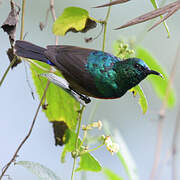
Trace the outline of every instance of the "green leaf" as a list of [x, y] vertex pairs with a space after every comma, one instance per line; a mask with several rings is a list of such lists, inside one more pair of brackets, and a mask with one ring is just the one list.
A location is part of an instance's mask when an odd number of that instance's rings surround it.
[[120, 177], [115, 173], [111, 170], [107, 168], [103, 168], [103, 172], [106, 176], [108, 179], [109, 180], [122, 180], [124, 179]]
[[16, 163], [16, 165], [20, 165], [26, 168], [27, 169], [36, 176], [37, 176], [39, 180], [60, 180], [60, 179], [53, 171], [46, 167], [38, 163], [33, 162], [29, 161], [20, 161]]
[[79, 167], [75, 170], [78, 171], [82, 170], [89, 171], [98, 172], [102, 170], [102, 168], [99, 162], [89, 153], [84, 153], [84, 154], [80, 156], [80, 158]]
[[157, 9], [158, 7], [157, 2], [155, 0], [151, 0], [151, 2], [154, 8]]
[[[47, 117], [50, 122], [58, 121], [58, 122], [62, 121], [65, 122], [69, 129], [74, 130], [76, 129], [78, 111], [80, 107], [79, 103], [68, 94], [60, 88], [54, 84], [50, 84], [48, 89], [47, 91], [45, 103], [47, 103], [47, 108], [43, 110], [45, 113]], [[47, 79], [38, 75], [42, 73], [45, 73], [45, 71], [39, 68], [33, 64], [31, 64], [31, 68], [32, 76], [36, 89], [37, 92], [40, 98], [41, 98], [44, 91], [44, 89], [47, 83]], [[44, 63], [39, 62], [35, 62], [38, 64], [43, 67], [50, 70], [50, 66]], [[60, 72], [56, 74], [60, 75]]]
[[117, 153], [117, 157], [119, 158], [127, 173], [127, 176], [128, 174], [130, 180], [139, 180], [139, 178], [137, 172], [137, 168], [132, 156], [123, 138], [119, 132], [120, 131], [114, 130], [114, 134], [113, 137], [114, 141], [118, 143], [119, 145], [119, 152]]
[[134, 87], [129, 91], [133, 91], [135, 94], [135, 96], [138, 92], [139, 96], [139, 103], [141, 107], [141, 108], [144, 115], [147, 111], [148, 105], [146, 97], [140, 85], [138, 85]]
[[71, 30], [71, 31], [76, 32], [80, 31], [85, 32], [90, 29], [96, 27], [96, 23], [94, 18], [89, 17], [89, 14], [87, 10], [77, 7], [69, 7], [65, 9], [64, 10], [64, 11], [57, 19], [54, 23], [53, 26], [53, 32], [55, 35], [59, 35], [64, 36], [67, 32]]
[[[157, 60], [152, 56], [149, 51], [141, 47], [137, 47], [136, 52], [136, 56], [141, 59], [152, 69], [159, 72], [160, 73], [164, 76], [164, 79], [160, 78], [162, 77], [152, 76], [154, 75], [148, 76], [148, 78], [152, 84], [152, 85], [155, 90], [155, 91], [160, 99], [163, 100], [165, 98], [167, 86], [168, 86], [168, 79], [166, 74], [162, 67], [158, 64]], [[170, 88], [169, 95], [167, 101], [167, 102], [168, 107], [174, 107], [175, 103], [175, 93], [173, 88], [171, 86]]]

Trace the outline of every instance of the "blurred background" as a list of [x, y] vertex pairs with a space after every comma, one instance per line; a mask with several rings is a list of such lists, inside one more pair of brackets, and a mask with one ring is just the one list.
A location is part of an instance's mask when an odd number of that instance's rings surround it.
[[[93, 120], [108, 121], [111, 132], [118, 130], [124, 139], [135, 162], [137, 167], [137, 173], [140, 179], [145, 180], [149, 179], [153, 163], [157, 137], [157, 132], [159, 113], [162, 103], [156, 95], [149, 82], [145, 79], [141, 84], [146, 95], [149, 104], [147, 113], [144, 116], [138, 103], [138, 97], [134, 98], [130, 92], [121, 98], [116, 100], [98, 100], [98, 107]], [[31, 92], [27, 82], [27, 78], [34, 92], [35, 91], [28, 68], [26, 69], [24, 63], [22, 63], [9, 72], [0, 90], [0, 120], [1, 124], [0, 133], [0, 169], [9, 161], [16, 149], [22, 139], [26, 135], [31, 123], [39, 102], [35, 92], [35, 101], [32, 97]], [[36, 123], [31, 136], [21, 150], [17, 160], [27, 160], [41, 163], [55, 172], [62, 179], [66, 180], [70, 179], [72, 166], [72, 159], [70, 153], [66, 159], [66, 163], [61, 164], [60, 159], [62, 148], [54, 146], [54, 138], [52, 126], [48, 121], [43, 112], [41, 111], [38, 116]], [[112, 48], [113, 42], [121, 37], [125, 39], [139, 37], [147, 30], [148, 22], [116, 31], [112, 29], [120, 26], [128, 21], [153, 9], [152, 4], [148, 1], [140, 0], [130, 2], [112, 7], [107, 29], [106, 52], [112, 52]], [[180, 40], [180, 14], [178, 11], [166, 21], [170, 29], [171, 36], [168, 40], [164, 26], [160, 25], [156, 28], [145, 35], [141, 43], [142, 46], [146, 48], [157, 58], [159, 62], [169, 74], [173, 63]], [[48, 20], [48, 24], [44, 31], [40, 31], [39, 26], [40, 21], [44, 21], [49, 4], [48, 0], [32, 0], [26, 2], [25, 17], [25, 26], [26, 40], [45, 47], [48, 44], [54, 44], [55, 40], [52, 30], [52, 19], [50, 14]], [[167, 153], [170, 151], [177, 113], [178, 110], [180, 85], [179, 81], [180, 73], [178, 65], [174, 83], [177, 99], [177, 104], [174, 109], [167, 109], [163, 126], [163, 140], [158, 179], [165, 180], [171, 180], [172, 157], [168, 158]], [[57, 17], [62, 13], [64, 8], [71, 6], [76, 6], [87, 9], [92, 17], [102, 20], [106, 17], [107, 8], [95, 9], [90, 7], [109, 2], [104, 0], [100, 1], [92, 0], [80, 0], [76, 1], [70, 0], [64, 1], [55, 1], [55, 9]], [[84, 38], [93, 37], [102, 29], [99, 24], [95, 29], [91, 30], [85, 34], [77, 33], [68, 33], [65, 37], [60, 37], [59, 44], [65, 44], [97, 49], [102, 50], [102, 36], [90, 43], [85, 43]], [[103, 147], [92, 154], [100, 161], [102, 165], [111, 169], [126, 180], [128, 180], [126, 173], [118, 158], [112, 155]], [[9, 64], [9, 61], [6, 52], [10, 46], [7, 34], [0, 28], [0, 77], [2, 77]], [[36, 178], [25, 169], [19, 166], [12, 165], [7, 173], [14, 179], [22, 179], [31, 180]], [[4, 22], [10, 10], [10, 5], [8, 0], [1, 0], [0, 7], [0, 25]], [[83, 118], [83, 124], [85, 124], [97, 100], [93, 99], [93, 103], [87, 106]], [[97, 173], [87, 172], [87, 179], [91, 179], [95, 178], [100, 180], [106, 179], [102, 173]], [[20, 29], [20, 23], [17, 28], [16, 38], [19, 39]], [[180, 166], [179, 152], [177, 152], [177, 157], [178, 165]], [[76, 173], [77, 177], [74, 179], [80, 179], [80, 173]], [[21, 0], [15, 2], [21, 6]], [[166, 4], [174, 1], [167, 0]], [[28, 76], [26, 74], [27, 70]]]

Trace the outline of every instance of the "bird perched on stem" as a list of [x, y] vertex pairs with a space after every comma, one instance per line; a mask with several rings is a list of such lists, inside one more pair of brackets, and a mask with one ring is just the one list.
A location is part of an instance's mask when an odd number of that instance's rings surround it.
[[53, 66], [62, 73], [67, 82], [62, 81], [60, 86], [70, 94], [77, 99], [79, 98], [86, 103], [90, 102], [90, 97], [105, 99], [112, 99], [119, 98], [125, 94], [128, 90], [137, 85], [144, 79], [149, 75], [153, 74], [154, 75], [162, 76], [159, 72], [152, 70], [147, 66], [143, 60], [136, 58], [130, 58], [123, 60], [110, 54], [105, 52], [92, 49], [88, 49], [79, 47], [64, 45], [51, 45], [46, 47], [48, 48], [43, 48], [26, 41], [17, 40], [15, 44], [15, 54], [18, 56], [35, 60], [43, 62]]

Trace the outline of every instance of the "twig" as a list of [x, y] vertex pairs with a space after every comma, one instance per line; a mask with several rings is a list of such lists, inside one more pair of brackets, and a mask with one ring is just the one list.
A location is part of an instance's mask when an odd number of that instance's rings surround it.
[[31, 125], [29, 131], [26, 136], [22, 141], [15, 152], [12, 158], [7, 164], [3, 170], [1, 176], [0, 175], [0, 180], [3, 178], [1, 177], [3, 177], [10, 166], [15, 160], [21, 148], [30, 136], [36, 120], [38, 114], [43, 101], [45, 96], [50, 83], [48, 80], [46, 87], [44, 91], [44, 93], [41, 99], [37, 109]]
[[22, 9], [21, 22], [21, 27], [20, 36], [20, 40], [23, 40], [24, 28], [24, 18], [25, 6], [26, 0], [22, 0]]
[[178, 173], [177, 166], [177, 149], [178, 139], [180, 128], [180, 105], [179, 107], [178, 114], [176, 120], [174, 133], [173, 137], [172, 148], [172, 152], [171, 150], [172, 154], [172, 180], [178, 180], [178, 178], [177, 171]]
[[81, 153], [81, 155], [85, 153], [89, 153], [95, 151], [103, 146], [105, 143], [103, 141], [103, 143], [96, 147], [92, 149], [90, 149]]
[[168, 84], [167, 87], [165, 97], [161, 108], [159, 114], [158, 128], [157, 133], [157, 137], [156, 150], [154, 158], [154, 161], [150, 177], [150, 180], [154, 180], [156, 175], [157, 169], [159, 165], [161, 151], [162, 147], [162, 143], [163, 139], [162, 137], [164, 121], [165, 119], [165, 115], [167, 104], [168, 99], [171, 86], [173, 82], [176, 70], [177, 70], [178, 59], [180, 50], [180, 45], [179, 45], [174, 61], [171, 71]]
[[[155, 178], [157, 169], [159, 165], [161, 151], [162, 143], [162, 135], [164, 120], [164, 116], [162, 117], [163, 116], [159, 116], [158, 124], [157, 135], [156, 149], [154, 157], [154, 161], [150, 177], [150, 180], [154, 180]], [[163, 109], [164, 111], [166, 110], [164, 109]], [[162, 107], [164, 108], [163, 105]]]
[[[106, 17], [104, 23], [104, 27], [103, 40], [102, 51], [106, 50], [105, 49], [106, 36], [107, 26], [108, 19], [110, 15], [111, 6], [109, 6], [108, 9]], [[112, 1], [113, 0], [110, 0], [110, 4]]]
[[23, 61], [23, 63], [25, 71], [26, 77], [26, 81], [32, 96], [33, 100], [35, 100], [35, 98], [34, 94], [33, 89], [29, 80], [28, 72], [26, 62]]
[[[178, 114], [176, 119], [175, 128], [173, 136], [172, 145], [172, 178], [173, 180], [177, 180], [178, 178], [177, 171], [178, 173], [177, 168], [177, 155], [176, 157], [177, 149], [178, 140], [180, 128], [180, 105], [179, 107]], [[177, 67], [177, 63], [180, 58], [180, 44], [177, 51], [175, 62], [176, 60], [176, 65]]]
[[[54, 0], [50, 0], [50, 9], [53, 19], [53, 21], [56, 21], [56, 16], [54, 6]], [[58, 36], [55, 36], [55, 44], [58, 45]]]
[[[78, 121], [78, 126], [76, 135], [75, 150], [76, 152], [78, 149], [78, 141], [79, 135], [81, 124], [82, 118], [82, 114], [85, 107], [84, 104], [79, 112]], [[74, 178], [75, 169], [76, 165], [77, 156], [72, 157], [74, 158], [72, 172], [71, 176], [71, 180], [75, 179]]]

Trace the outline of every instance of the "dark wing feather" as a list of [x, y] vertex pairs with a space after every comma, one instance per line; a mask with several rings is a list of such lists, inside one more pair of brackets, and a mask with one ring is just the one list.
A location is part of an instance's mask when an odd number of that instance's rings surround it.
[[55, 65], [57, 69], [61, 71], [63, 75], [69, 82], [71, 86], [71, 88], [79, 92], [80, 93], [90, 96], [96, 97], [101, 96], [96, 88], [95, 82], [91, 74], [86, 70], [85, 66], [87, 62], [87, 58], [91, 52], [95, 51], [96, 50], [70, 46], [47, 46], [47, 50], [45, 53], [49, 58]]

